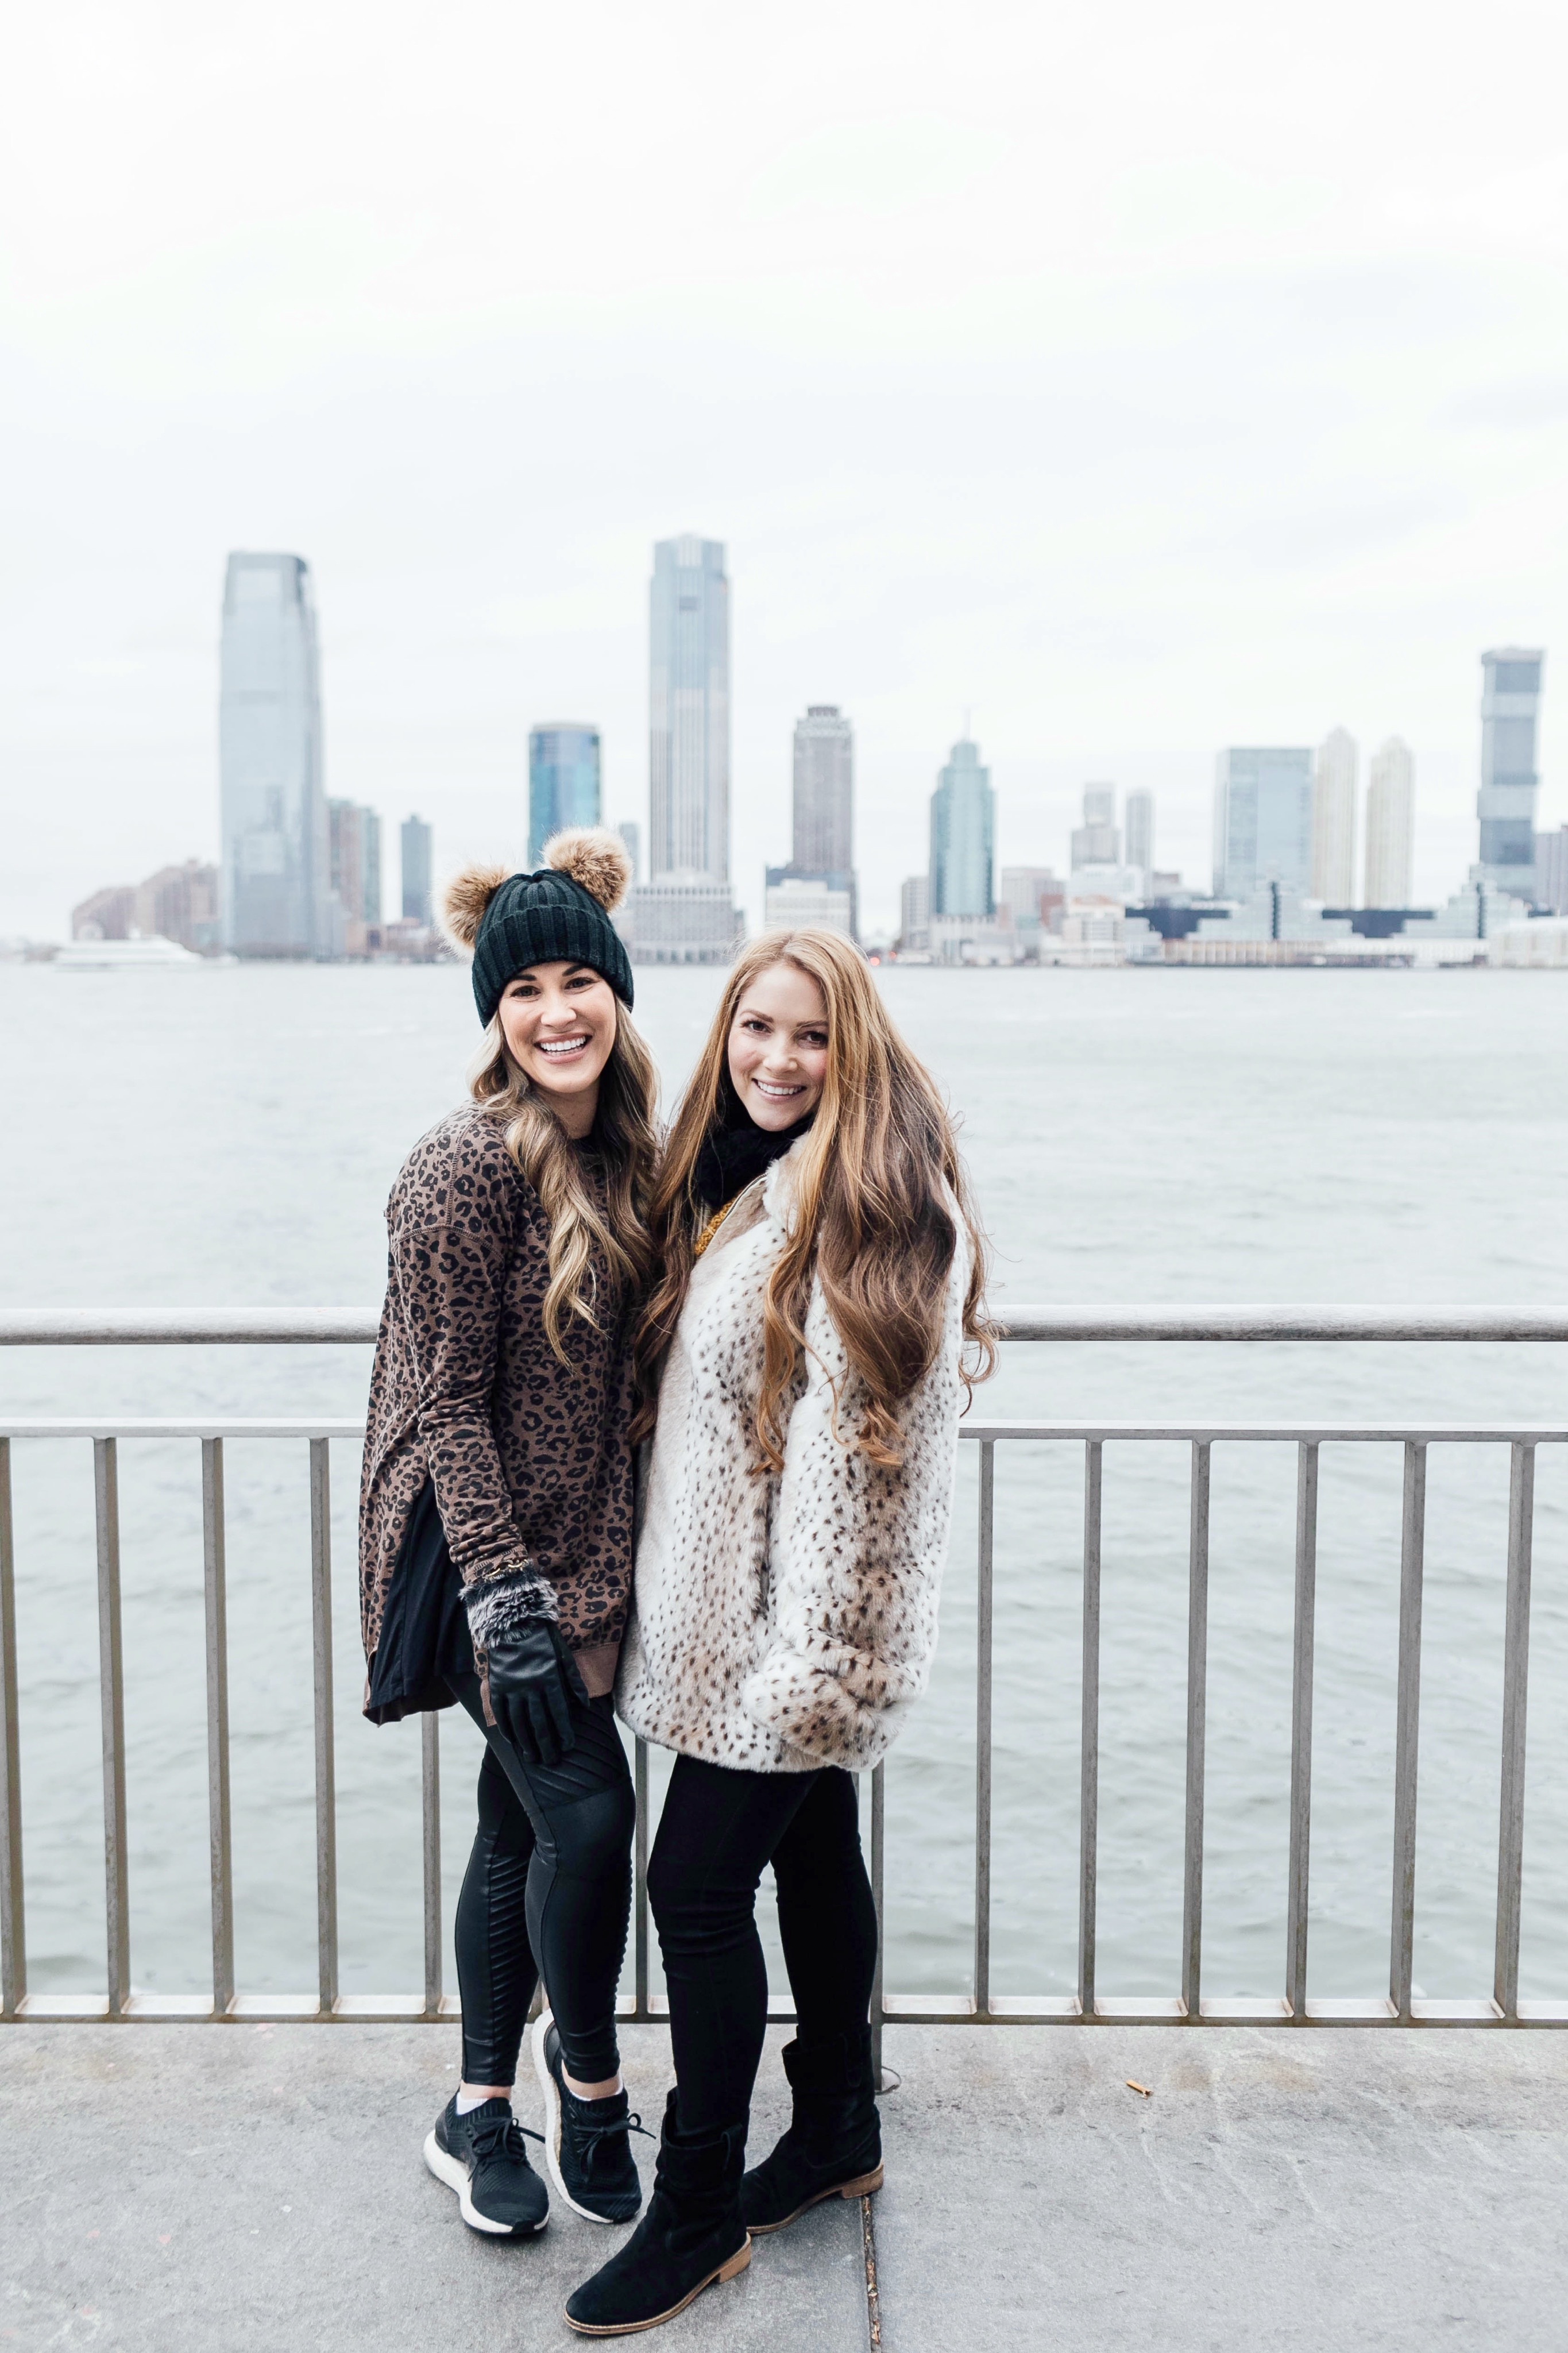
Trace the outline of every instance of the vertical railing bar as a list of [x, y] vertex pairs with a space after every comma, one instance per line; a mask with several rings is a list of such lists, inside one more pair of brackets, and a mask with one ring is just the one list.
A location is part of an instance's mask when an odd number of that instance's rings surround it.
[[1398, 2021], [1410, 2021], [1413, 1957], [1426, 1452], [1426, 1441], [1407, 1440], [1405, 1445], [1394, 1787], [1394, 1821], [1390, 1979], [1390, 2000]]
[[229, 1741], [226, 1634], [226, 1518], [223, 1439], [216, 1437], [202, 1440], [204, 1567], [213, 2008], [220, 2018], [229, 2010], [235, 1996]]
[[1302, 1440], [1299, 1447], [1296, 1528], [1286, 1994], [1290, 2015], [1299, 2023], [1306, 2021], [1310, 1897], [1310, 1870], [1315, 1610], [1320, 1450], [1317, 1440]]
[[1522, 1857], [1535, 1449], [1530, 1442], [1515, 1441], [1511, 1447], [1504, 1665], [1503, 1711], [1494, 2000], [1504, 2018], [1514, 2022], [1518, 2017]]
[[24, 1879], [20, 1781], [18, 1691], [15, 1603], [15, 1561], [9, 1437], [0, 1436], [0, 2016], [14, 2018], [26, 1990]]
[[1102, 1441], [1090, 1440], [1085, 1445], [1080, 1738], [1080, 1845], [1078, 1993], [1081, 2015], [1087, 2020], [1094, 2016], [1097, 1916], [1098, 1798], [1100, 1609]]
[[973, 1997], [976, 2015], [984, 2019], [990, 2009], [993, 1650], [994, 1503], [994, 1443], [988, 1440], [981, 1442], [977, 1583], [976, 1656], [976, 1787], [973, 1959]]
[[885, 1761], [877, 1763], [871, 1773], [871, 1883], [877, 1926], [877, 1946], [870, 2012], [873, 2075], [879, 2090], [886, 2086], [883, 2054], [885, 1964]]
[[636, 1807], [635, 1898], [635, 2020], [646, 2022], [649, 2017], [649, 1957], [647, 1871], [649, 1839], [648, 1814], [648, 1764], [647, 1741], [639, 1736], [636, 1738], [634, 1760]]
[[318, 1438], [310, 1440], [312, 1624], [314, 1706], [319, 1998], [322, 2014], [331, 2015], [338, 1996], [338, 1950], [335, 1797], [331, 1588], [330, 1440]]
[[1208, 1440], [1192, 1442], [1189, 1567], [1189, 1605], [1182, 1998], [1186, 2017], [1194, 2023], [1201, 2018], [1201, 1969], [1206, 1699], [1206, 1668], [1211, 1448]]
[[421, 1715], [422, 1847], [425, 2010], [426, 2017], [439, 2017], [443, 1993], [443, 1905], [440, 1802], [440, 1712], [431, 1707]]
[[129, 1913], [122, 1652], [116, 1440], [107, 1436], [93, 1440], [104, 1819], [108, 2012], [110, 2018], [122, 2017], [130, 1992]]

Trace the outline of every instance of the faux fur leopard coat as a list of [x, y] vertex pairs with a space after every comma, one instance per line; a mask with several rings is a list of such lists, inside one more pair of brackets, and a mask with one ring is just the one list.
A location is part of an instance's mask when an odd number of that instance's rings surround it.
[[476, 1105], [453, 1112], [414, 1147], [388, 1202], [389, 1280], [372, 1378], [360, 1510], [362, 1622], [367, 1659], [374, 1659], [395, 1567], [423, 1487], [430, 1477], [450, 1553], [466, 1586], [486, 1585], [482, 1608], [468, 1599], [468, 1622], [477, 1644], [515, 1617], [538, 1612], [557, 1619], [590, 1691], [610, 1690], [628, 1604], [632, 1548], [633, 1466], [630, 1444], [632, 1302], [595, 1329], [574, 1318], [565, 1344], [572, 1363], [562, 1366], [543, 1330], [549, 1228], [542, 1205], [506, 1149], [500, 1124]]
[[873, 1766], [889, 1747], [926, 1682], [936, 1640], [939, 1586], [948, 1542], [963, 1388], [960, 1373], [969, 1248], [963, 1229], [947, 1287], [943, 1340], [931, 1370], [900, 1409], [905, 1460], [899, 1470], [881, 1469], [843, 1442], [856, 1429], [855, 1382], [817, 1285], [805, 1324], [808, 1353], [787, 1428], [782, 1476], [755, 1475], [752, 1418], [763, 1368], [763, 1297], [793, 1215], [796, 1148], [773, 1165], [699, 1261], [663, 1377], [635, 1573], [634, 1604], [617, 1680], [617, 1710], [633, 1731], [654, 1743], [727, 1767], [773, 1773]]

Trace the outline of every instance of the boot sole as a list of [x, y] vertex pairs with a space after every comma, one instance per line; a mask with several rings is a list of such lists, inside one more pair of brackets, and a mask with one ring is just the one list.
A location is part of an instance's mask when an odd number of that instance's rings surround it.
[[884, 2181], [884, 2166], [879, 2162], [871, 2171], [838, 2185], [835, 2185], [816, 2193], [782, 2220], [772, 2222], [752, 2222], [747, 2226], [752, 2237], [773, 2234], [788, 2227], [804, 2213], [817, 2204], [837, 2197], [847, 2200], [868, 2195], [881, 2189]]
[[584, 2336], [604, 2337], [647, 2331], [669, 2321], [687, 2309], [709, 2285], [734, 2278], [752, 2263], [752, 2246], [749, 2235], [742, 2248], [703, 2278], [684, 2297], [661, 2313], [642, 2319], [615, 2324], [590, 2324], [577, 2320], [567, 2311], [564, 2316], [571, 2329]]
[[457, 2193], [462, 2220], [470, 2228], [484, 2234], [519, 2238], [535, 2236], [544, 2228], [547, 2216], [536, 2223], [522, 2222], [512, 2224], [481, 2214], [472, 2204], [469, 2174], [460, 2161], [442, 2149], [433, 2130], [425, 2140], [423, 2154], [428, 2170], [438, 2180]]

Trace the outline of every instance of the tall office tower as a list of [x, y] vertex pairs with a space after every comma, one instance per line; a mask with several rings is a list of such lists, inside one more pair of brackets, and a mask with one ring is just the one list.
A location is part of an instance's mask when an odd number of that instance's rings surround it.
[[343, 918], [374, 924], [382, 922], [381, 846], [380, 818], [375, 811], [349, 800], [333, 798], [328, 801], [331, 887], [336, 893]]
[[1115, 821], [1115, 793], [1111, 785], [1088, 785], [1083, 791], [1083, 823], [1071, 833], [1070, 864], [1073, 869], [1100, 865], [1119, 866], [1121, 862], [1121, 836]]
[[1533, 894], [1535, 813], [1538, 791], [1537, 733], [1544, 650], [1507, 648], [1483, 653], [1481, 787], [1477, 800], [1479, 823], [1479, 866], [1476, 878], [1529, 902]]
[[905, 950], [925, 951], [929, 944], [931, 904], [930, 879], [926, 874], [905, 879], [900, 889], [900, 913], [899, 945]]
[[1541, 911], [1554, 914], [1568, 913], [1568, 823], [1551, 831], [1538, 831], [1535, 837], [1535, 863], [1534, 902]]
[[598, 730], [572, 723], [552, 723], [531, 729], [529, 739], [529, 867], [536, 870], [542, 865], [545, 842], [556, 832], [568, 828], [598, 826], [601, 809], [601, 746]]
[[1214, 891], [1216, 897], [1247, 900], [1263, 885], [1273, 881], [1303, 896], [1309, 892], [1311, 875], [1313, 754], [1309, 748], [1232, 748], [1218, 754], [1214, 834]]
[[673, 877], [728, 882], [730, 768], [729, 592], [722, 543], [688, 534], [656, 544], [651, 596], [650, 688], [650, 864], [653, 882]]
[[1355, 741], [1342, 726], [1334, 729], [1317, 751], [1313, 786], [1311, 896], [1330, 905], [1347, 909], [1354, 905], [1355, 827], [1359, 754]]
[[642, 869], [641, 853], [642, 827], [637, 820], [622, 820], [616, 828], [626, 849], [632, 867], [632, 881], [634, 884], [640, 881]]
[[430, 925], [434, 919], [432, 883], [433, 880], [433, 836], [431, 825], [413, 814], [400, 827], [401, 909], [403, 918]]
[[994, 912], [994, 795], [975, 744], [963, 739], [952, 746], [948, 765], [942, 769], [931, 803], [930, 913], [933, 916], [947, 915], [991, 917]]
[[848, 874], [853, 865], [853, 727], [837, 705], [808, 706], [805, 716], [795, 723], [793, 751], [793, 870], [803, 875]]
[[1398, 737], [1389, 738], [1371, 759], [1366, 803], [1363, 904], [1368, 908], [1407, 908], [1412, 903], [1414, 829], [1414, 758], [1409, 747]]
[[228, 557], [224, 602], [221, 663], [220, 744], [224, 943], [241, 956], [305, 956], [329, 954], [331, 937], [327, 816], [321, 784], [321, 729], [317, 630], [308, 565], [294, 554], [237, 553]]
[[1152, 791], [1140, 790], [1128, 793], [1125, 803], [1125, 840], [1126, 864], [1142, 871], [1146, 878], [1153, 867], [1154, 845], [1154, 798]]

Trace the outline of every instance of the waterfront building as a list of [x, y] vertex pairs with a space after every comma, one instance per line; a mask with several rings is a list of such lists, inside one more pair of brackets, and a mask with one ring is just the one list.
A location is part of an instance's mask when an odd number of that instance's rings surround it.
[[1370, 762], [1365, 816], [1365, 844], [1363, 903], [1368, 909], [1409, 907], [1414, 889], [1414, 754], [1399, 737], [1390, 737]]
[[991, 916], [994, 910], [994, 798], [988, 770], [981, 765], [977, 744], [964, 738], [953, 745], [931, 801], [931, 915]]
[[1083, 823], [1070, 834], [1070, 864], [1073, 871], [1093, 867], [1114, 867], [1121, 865], [1121, 834], [1115, 821], [1115, 796], [1112, 785], [1086, 785], [1082, 795]]
[[730, 712], [729, 592], [722, 543], [687, 534], [656, 544], [650, 601], [650, 870], [655, 884], [669, 876], [705, 876], [717, 882], [729, 882]]
[[929, 947], [931, 904], [930, 881], [926, 874], [906, 878], [900, 888], [900, 910], [898, 945], [900, 953], [913, 955], [925, 953]]
[[136, 892], [132, 885], [100, 888], [71, 911], [71, 939], [88, 942], [128, 940], [135, 924]]
[[1214, 897], [1249, 899], [1263, 882], [1275, 881], [1301, 895], [1310, 889], [1314, 760], [1309, 748], [1245, 747], [1226, 749], [1218, 755], [1214, 824]]
[[656, 545], [650, 596], [649, 794], [649, 881], [633, 888], [616, 923], [634, 961], [706, 963], [728, 961], [743, 932], [743, 923], [731, 895], [729, 869], [730, 723], [729, 656], [729, 590], [722, 543], [686, 534]]
[[854, 937], [854, 899], [847, 876], [800, 874], [792, 866], [765, 869], [765, 921], [768, 928], [819, 926]]
[[1065, 901], [1065, 887], [1049, 866], [1017, 866], [1001, 869], [999, 881], [998, 912], [1016, 926], [1048, 922], [1050, 909], [1058, 908]]
[[1538, 831], [1535, 836], [1534, 902], [1538, 908], [1551, 914], [1568, 914], [1568, 823], [1552, 831]]
[[331, 936], [328, 827], [321, 777], [321, 733], [317, 626], [308, 565], [292, 554], [240, 552], [228, 557], [223, 608], [220, 712], [223, 937], [225, 945], [241, 955], [298, 957], [328, 954]]
[[1476, 877], [1490, 883], [1500, 892], [1529, 902], [1534, 886], [1536, 804], [1538, 796], [1537, 738], [1544, 650], [1509, 647], [1483, 653], [1481, 785], [1478, 799], [1480, 857]]
[[853, 869], [854, 750], [852, 724], [837, 705], [812, 705], [795, 725], [793, 745], [793, 819], [791, 868], [798, 874], [847, 873]]
[[640, 881], [642, 871], [641, 847], [642, 827], [637, 820], [627, 819], [619, 822], [616, 828], [625, 846], [631, 862], [633, 885]]
[[379, 925], [382, 920], [382, 866], [380, 818], [374, 810], [343, 798], [328, 800], [330, 869], [331, 886], [337, 898], [339, 912], [343, 921]]
[[1357, 743], [1343, 727], [1335, 727], [1317, 751], [1313, 777], [1310, 895], [1326, 904], [1345, 909], [1354, 904], [1356, 801], [1359, 758]]
[[569, 828], [598, 826], [601, 820], [601, 743], [598, 730], [577, 723], [552, 723], [532, 728], [529, 739], [529, 868], [535, 871], [543, 865], [544, 845], [554, 833]]
[[1149, 790], [1134, 790], [1125, 797], [1125, 860], [1129, 866], [1140, 871], [1147, 877], [1152, 873], [1154, 852], [1154, 797]]
[[219, 870], [210, 863], [195, 859], [159, 870], [137, 886], [113, 886], [98, 892], [71, 911], [72, 941], [87, 943], [150, 941], [161, 937], [197, 955], [215, 955], [220, 945]]
[[429, 824], [412, 814], [400, 827], [401, 918], [430, 927], [434, 922], [433, 888], [433, 829]]

